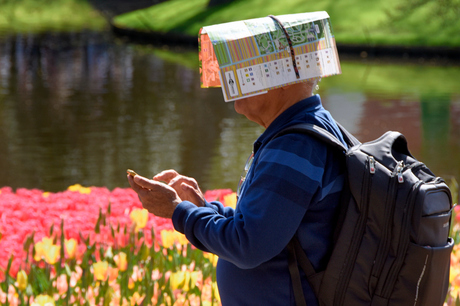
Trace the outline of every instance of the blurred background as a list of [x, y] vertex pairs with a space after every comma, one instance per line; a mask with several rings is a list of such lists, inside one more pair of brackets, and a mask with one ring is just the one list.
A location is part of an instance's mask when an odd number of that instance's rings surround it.
[[341, 1], [179, 0], [155, 1], [77, 0], [0, 0], [0, 170], [0, 187], [33, 188], [55, 192], [77, 183], [87, 186], [128, 187], [125, 170], [130, 168], [149, 178], [161, 170], [172, 168], [198, 180], [203, 190], [222, 188], [235, 189], [245, 161], [252, 149], [252, 144], [264, 129], [235, 113], [232, 103], [223, 102], [221, 89], [200, 89], [197, 38], [199, 28], [206, 25], [256, 17], [323, 10], [329, 13], [336, 38], [342, 67], [342, 75], [322, 79], [318, 90], [324, 105], [332, 115], [361, 141], [373, 140], [388, 130], [398, 130], [406, 136], [412, 154], [427, 165], [434, 173], [447, 179], [460, 178], [460, 74], [460, 3], [453, 0], [385, 1], [345, 0]]

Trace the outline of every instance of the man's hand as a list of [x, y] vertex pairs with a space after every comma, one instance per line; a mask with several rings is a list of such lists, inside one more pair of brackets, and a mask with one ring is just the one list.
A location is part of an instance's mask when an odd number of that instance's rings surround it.
[[195, 179], [181, 175], [174, 170], [166, 170], [153, 177], [153, 181], [160, 181], [164, 182], [174, 189], [182, 200], [187, 200], [200, 207], [205, 205], [205, 200], [203, 195]]
[[148, 179], [138, 175], [133, 176], [128, 174], [128, 181], [134, 191], [138, 194], [139, 198], [142, 203], [144, 208], [154, 215], [165, 218], [172, 218], [173, 213], [177, 205], [182, 202], [182, 201], [177, 192], [171, 187], [163, 183]]

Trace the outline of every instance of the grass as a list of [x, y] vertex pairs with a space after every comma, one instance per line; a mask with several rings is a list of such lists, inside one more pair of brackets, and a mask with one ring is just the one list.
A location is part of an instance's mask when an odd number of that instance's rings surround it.
[[456, 17], [460, 11], [460, 2], [456, 0], [444, 0], [441, 5], [437, 0], [385, 0], [368, 1], [364, 0], [342, 0], [338, 1], [330, 0], [319, 1], [305, 0], [235, 0], [230, 3], [210, 8], [207, 7], [208, 0], [169, 0], [152, 7], [118, 16], [114, 21], [116, 26], [146, 31], [175, 32], [196, 36], [201, 27], [208, 25], [252, 18], [264, 17], [270, 14], [277, 15], [298, 13], [312, 11], [327, 11], [330, 15], [336, 38], [338, 43], [376, 45], [440, 46], [460, 46], [460, 37], [457, 33], [460, 29], [460, 19]]
[[[347, 44], [426, 46], [437, 46], [460, 47], [460, 17], [460, 0], [378, 0], [374, 1], [358, 0], [326, 0], [322, 1], [302, 0], [235, 0], [227, 4], [213, 7], [207, 7], [209, 0], [169, 0], [149, 8], [124, 14], [115, 18], [114, 23], [119, 27], [143, 31], [174, 32], [196, 36], [200, 28], [207, 25], [266, 16], [270, 14], [279, 15], [324, 10], [329, 13], [338, 43]], [[61, 31], [89, 29], [98, 30], [107, 26], [106, 20], [89, 4], [88, 0], [0, 0], [0, 32], [22, 32]]]
[[[417, 96], [421, 93], [431, 93], [444, 95], [458, 92], [458, 77], [460, 74], [460, 66], [455, 66], [433, 65], [428, 62], [422, 66], [417, 62], [388, 62], [376, 60], [359, 61], [341, 60], [342, 74], [335, 76], [322, 79], [320, 84], [320, 88], [336, 88], [347, 92], [360, 91], [358, 92], [387, 94], [391, 95], [398, 94], [402, 94], [408, 97]], [[198, 54], [196, 50], [185, 49], [181, 50], [168, 50], [168, 48], [158, 48], [144, 47], [139, 45], [135, 47], [138, 52], [151, 53], [160, 58], [167, 61], [180, 64], [189, 68], [198, 71], [199, 65]]]
[[49, 30], [56, 31], [63, 31], [87, 29], [99, 30], [107, 26], [106, 20], [85, 0], [0, 0], [0, 32], [6, 33], [21, 32], [33, 32], [35, 33]]
[[421, 94], [450, 94], [458, 92], [458, 76], [460, 73], [460, 67], [452, 66], [453, 67], [421, 65], [406, 63], [406, 64], [370, 62], [367, 64], [345, 61], [341, 63], [342, 69], [342, 74], [334, 77], [325, 78], [321, 81], [320, 86], [340, 88], [346, 92], [360, 91], [364, 92], [384, 94], [402, 94], [406, 96], [417, 96]]

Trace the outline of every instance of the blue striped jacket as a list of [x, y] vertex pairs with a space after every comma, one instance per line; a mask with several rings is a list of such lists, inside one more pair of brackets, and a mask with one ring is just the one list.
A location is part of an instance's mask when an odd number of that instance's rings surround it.
[[[177, 231], [184, 233], [191, 243], [202, 250], [217, 254], [219, 258], [217, 269], [217, 281], [223, 305], [295, 305], [289, 273], [286, 246], [293, 235], [297, 235], [313, 266], [318, 270], [324, 269], [331, 251], [331, 242], [340, 194], [343, 186], [344, 174], [344, 167], [337, 157], [337, 153], [315, 138], [304, 134], [288, 134], [272, 139], [279, 131], [288, 126], [304, 122], [314, 123], [326, 129], [344, 142], [341, 134], [329, 112], [324, 109], [319, 96], [315, 95], [299, 102], [292, 106], [275, 119], [254, 144], [254, 160], [243, 185], [235, 210], [223, 206], [218, 202], [206, 203], [206, 207], [199, 208], [186, 200], [176, 207], [173, 217], [173, 223]], [[317, 305], [316, 299], [306, 279], [303, 284], [307, 305]]]

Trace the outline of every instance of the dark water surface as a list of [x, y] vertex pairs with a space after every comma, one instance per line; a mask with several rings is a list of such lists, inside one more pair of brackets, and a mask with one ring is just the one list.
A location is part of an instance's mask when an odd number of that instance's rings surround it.
[[[89, 33], [24, 35], [0, 37], [0, 186], [38, 188], [47, 191], [60, 191], [75, 183], [87, 186], [128, 187], [125, 171], [129, 167], [148, 177], [164, 169], [173, 168], [198, 180], [203, 190], [219, 188], [235, 188], [252, 143], [263, 129], [233, 111], [233, 103], [224, 103], [220, 89], [200, 89], [197, 61], [173, 61], [168, 58], [189, 58], [184, 50], [175, 50], [170, 53], [115, 41], [107, 33]], [[383, 63], [375, 61], [342, 61], [343, 75], [324, 79], [320, 84], [319, 92], [326, 108], [362, 141], [373, 139], [390, 129], [402, 132], [408, 139], [411, 152], [430, 167], [436, 174], [447, 178], [460, 177], [460, 66], [438, 66], [427, 63]]]

